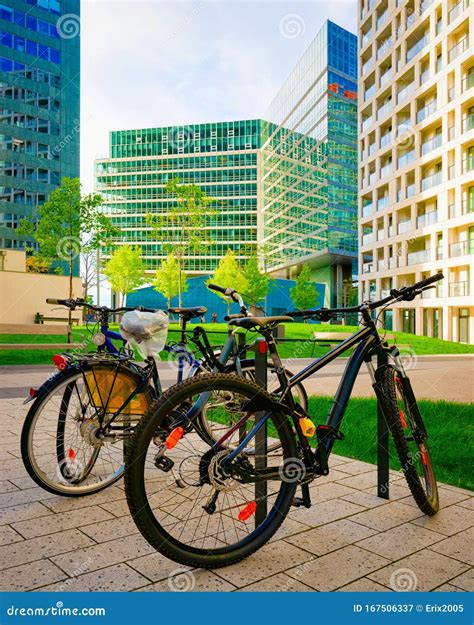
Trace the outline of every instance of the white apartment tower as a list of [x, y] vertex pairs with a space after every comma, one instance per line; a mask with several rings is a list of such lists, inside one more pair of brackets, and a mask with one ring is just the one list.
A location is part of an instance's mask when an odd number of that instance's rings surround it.
[[360, 165], [359, 188], [359, 267], [361, 296], [365, 298], [384, 296], [389, 290], [409, 284], [442, 270], [445, 278], [438, 288], [425, 292], [423, 298], [399, 304], [386, 311], [386, 323], [394, 329], [455, 341], [474, 343], [474, 15], [474, 6], [465, 0], [359, 0], [359, 149]]

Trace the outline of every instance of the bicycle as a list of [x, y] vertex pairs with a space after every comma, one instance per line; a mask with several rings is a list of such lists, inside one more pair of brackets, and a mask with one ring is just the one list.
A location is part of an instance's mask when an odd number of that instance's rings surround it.
[[[164, 393], [141, 421], [132, 439], [125, 474], [126, 495], [131, 513], [139, 530], [149, 543], [163, 555], [185, 565], [208, 568], [226, 566], [242, 560], [263, 546], [277, 531], [293, 505], [311, 507], [309, 483], [329, 472], [328, 462], [334, 442], [342, 437], [340, 427], [358, 373], [363, 362], [368, 366], [375, 392], [392, 435], [403, 472], [417, 504], [425, 514], [434, 515], [439, 507], [437, 486], [427, 444], [427, 433], [409, 380], [396, 347], [389, 347], [378, 332], [372, 312], [398, 301], [410, 301], [444, 276], [438, 274], [413, 285], [391, 290], [390, 295], [376, 302], [364, 302], [356, 307], [297, 311], [290, 315], [261, 318], [251, 317], [229, 320], [232, 326], [257, 330], [265, 340], [273, 363], [279, 374], [283, 391], [279, 396], [272, 395], [253, 382], [228, 374], [207, 374], [188, 380]], [[299, 317], [328, 321], [338, 314], [360, 314], [362, 328], [289, 379], [283, 371], [272, 331], [277, 326]], [[311, 427], [310, 415], [294, 401], [291, 389], [325, 366], [351, 347], [353, 350], [347, 362], [326, 423]], [[211, 395], [230, 392], [235, 400], [228, 408], [234, 424], [214, 444], [205, 446], [193, 427], [200, 403]], [[385, 352], [391, 363], [375, 369], [371, 359]], [[172, 469], [178, 473], [182, 486], [167, 478], [166, 473]], [[272, 440], [280, 444], [271, 452], [264, 447]], [[250, 443], [260, 452], [252, 455], [246, 452]], [[302, 497], [294, 497], [299, 485]]]

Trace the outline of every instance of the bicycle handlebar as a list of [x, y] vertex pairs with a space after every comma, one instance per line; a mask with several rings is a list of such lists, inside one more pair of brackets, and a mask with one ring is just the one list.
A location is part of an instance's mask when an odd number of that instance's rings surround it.
[[206, 284], [209, 289], [222, 294], [223, 296], [231, 298], [235, 302], [239, 304], [241, 311], [242, 315], [247, 315], [247, 309], [244, 303], [242, 296], [235, 290], [231, 288], [226, 288], [213, 284]]
[[74, 299], [67, 299], [47, 298], [45, 303], [56, 305], [65, 306], [73, 310], [81, 306], [97, 312], [106, 313], [116, 313], [137, 310], [144, 312], [156, 312], [156, 309], [147, 308], [142, 306], [134, 307], [125, 307], [111, 308], [104, 306], [96, 306], [91, 304], [80, 298]]

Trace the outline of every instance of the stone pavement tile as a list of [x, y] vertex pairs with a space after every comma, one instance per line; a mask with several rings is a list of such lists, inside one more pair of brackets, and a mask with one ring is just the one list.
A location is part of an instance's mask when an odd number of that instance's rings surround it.
[[355, 492], [354, 489], [340, 484], [336, 482], [334, 483], [319, 484], [319, 480], [315, 482], [310, 489], [310, 493], [312, 505], [316, 505], [320, 503], [346, 495], [350, 494]]
[[334, 499], [311, 507], [310, 509], [303, 508], [295, 508], [290, 510], [289, 517], [312, 527], [328, 523], [357, 513], [364, 509], [359, 506], [341, 499]]
[[414, 521], [414, 523], [432, 530], [448, 535], [456, 534], [474, 525], [474, 512], [461, 507], [456, 504], [445, 509], [441, 509], [435, 516], [428, 516], [424, 515]]
[[438, 541], [443, 540], [443, 535], [419, 527], [411, 523], [407, 523], [377, 534], [361, 541], [356, 545], [390, 559], [396, 560], [429, 546]]
[[369, 508], [377, 507], [389, 503], [389, 500], [384, 499], [377, 496], [367, 491], [358, 491], [354, 490], [353, 493], [343, 496], [342, 499], [346, 501], [351, 502], [364, 507]]
[[[440, 507], [442, 509], [458, 503], [462, 506], [471, 499], [474, 501], [474, 498], [466, 498], [464, 494], [453, 491], [447, 489], [442, 486], [438, 486]], [[417, 505], [410, 492], [410, 494], [400, 502], [404, 503], [414, 506], [418, 506]]]
[[[28, 503], [1, 509], [0, 510], [0, 526], [22, 520], [32, 519], [42, 517], [47, 517], [49, 518], [53, 516], [47, 508], [39, 502]], [[45, 518], [43, 522], [47, 522]]]
[[32, 520], [20, 521], [12, 524], [15, 530], [26, 538], [31, 538], [53, 533], [72, 528], [113, 518], [112, 515], [99, 507], [94, 506], [78, 511], [74, 511], [55, 514], [48, 517], [47, 522], [41, 522], [37, 520]]
[[23, 540], [23, 537], [18, 534], [14, 529], [7, 525], [5, 526], [0, 526], [0, 544], [1, 546], [13, 543], [19, 541]]
[[9, 591], [24, 591], [33, 590], [41, 586], [62, 580], [65, 576], [64, 572], [47, 559], [45, 559], [11, 568], [4, 571], [0, 571], [0, 586], [4, 592]]
[[0, 508], [3, 508], [20, 505], [26, 503], [32, 502], [55, 497], [52, 493], [48, 493], [39, 487], [35, 487], [24, 490], [18, 490], [14, 492], [6, 493], [0, 495]]
[[273, 542], [290, 536], [295, 535], [310, 529], [310, 526], [294, 520], [288, 517], [287, 517], [277, 531], [272, 537], [269, 542]]
[[472, 568], [464, 573], [450, 580], [449, 583], [467, 592], [474, 592], [474, 572]]
[[37, 486], [35, 482], [28, 476], [25, 476], [21, 477], [11, 478], [10, 481], [12, 483], [19, 489], [23, 490], [36, 487]]
[[466, 570], [467, 565], [455, 560], [429, 550], [425, 549], [395, 562], [369, 575], [370, 579], [394, 589], [401, 587], [406, 590], [429, 591], [448, 581], [451, 583], [452, 578]]
[[72, 575], [87, 563], [87, 569], [91, 571], [106, 567], [115, 564], [153, 552], [154, 550], [145, 540], [141, 535], [136, 534], [131, 536], [114, 540], [84, 548], [75, 550], [75, 551], [52, 557], [51, 560], [65, 571], [68, 575]]
[[442, 554], [462, 561], [474, 566], [474, 528], [469, 528], [469, 529], [453, 536], [445, 539], [431, 546], [430, 549]]
[[100, 504], [101, 507], [115, 516], [121, 518], [125, 515], [130, 514], [128, 505], [126, 500], [123, 495], [122, 498], [117, 500]]
[[330, 464], [329, 470], [329, 474], [326, 476], [319, 476], [315, 481], [310, 484], [310, 488], [313, 487], [334, 482], [351, 476], [350, 474], [342, 471], [340, 466], [337, 466], [337, 469], [334, 469]]
[[352, 520], [370, 527], [379, 531], [383, 531], [412, 520], [423, 514], [420, 510], [395, 501], [386, 506], [378, 507], [362, 512], [353, 516]]
[[0, 560], [4, 563], [2, 568], [12, 567], [31, 562], [84, 547], [94, 544], [92, 540], [77, 530], [73, 529], [26, 540], [1, 547], [0, 548]]
[[113, 566], [66, 579], [62, 582], [46, 586], [39, 589], [40, 591], [49, 592], [98, 592], [96, 591], [105, 592], [112, 591], [119, 592], [132, 591], [149, 582], [145, 578], [125, 564], [121, 563]]
[[7, 480], [2, 480], [4, 481], [0, 481], [0, 494], [6, 493], [19, 490], [17, 486], [15, 486], [12, 482]]
[[138, 529], [130, 515], [119, 518], [113, 518], [100, 522], [84, 526], [81, 526], [81, 531], [92, 538], [99, 543], [138, 533]]
[[364, 577], [351, 583], [338, 589], [338, 591], [349, 592], [387, 592], [391, 590], [391, 589], [374, 582], [366, 577]]
[[264, 579], [239, 589], [239, 592], [316, 592], [312, 588], [306, 585], [301, 581], [288, 576], [284, 573], [280, 573]]
[[123, 491], [115, 486], [111, 486], [98, 493], [83, 497], [59, 497], [45, 501], [44, 504], [54, 512], [66, 512], [82, 508], [114, 501], [118, 499], [123, 499], [124, 495]]
[[153, 550], [154, 552], [144, 556], [128, 560], [127, 564], [139, 572], [151, 581], [156, 582], [168, 578], [174, 573], [190, 570], [169, 559], [163, 555]]
[[227, 592], [235, 590], [235, 586], [221, 578], [215, 573], [211, 571], [201, 569], [189, 570], [182, 568], [176, 575], [139, 589], [138, 592], [184, 592], [188, 591], [201, 592]]
[[463, 488], [449, 484], [443, 484], [443, 487], [449, 490], [463, 494], [467, 497], [471, 497], [473, 496], [473, 492], [471, 490]]
[[330, 460], [332, 466], [336, 466], [341, 465], [339, 469], [343, 470], [342, 465], [352, 461], [352, 459], [347, 457], [338, 455], [333, 453], [331, 453]]
[[267, 545], [245, 560], [245, 564], [239, 563], [218, 570], [218, 575], [238, 587], [244, 586], [281, 572], [288, 568], [302, 565], [309, 560], [314, 559], [314, 556], [282, 540]]
[[467, 509], [474, 510], [474, 497], [470, 497], [470, 498], [464, 500], [460, 502], [459, 501], [459, 506], [463, 507]]
[[[353, 581], [385, 565], [389, 561], [384, 558], [353, 545], [350, 545], [315, 559], [311, 562], [304, 565], [305, 570], [304, 575], [299, 577], [307, 584], [318, 591], [332, 591]], [[285, 571], [292, 577], [296, 577], [298, 568]]]
[[[389, 483], [389, 501], [393, 501], [398, 500], [405, 498], [409, 495], [411, 496], [411, 493], [406, 483], [407, 482], [399, 482], [395, 483]], [[377, 486], [375, 485], [371, 487], [364, 490], [364, 491], [377, 496]]]
[[373, 471], [375, 465], [357, 460], [351, 460], [345, 463], [343, 467], [341, 465], [341, 470], [352, 475], [357, 475], [363, 473], [370, 472], [368, 471]]
[[448, 583], [446, 583], [432, 590], [434, 591], [431, 592], [465, 592], [463, 589], [459, 588]]
[[377, 485], [377, 470], [371, 470], [373, 471], [366, 472], [339, 480], [338, 479], [338, 483], [347, 486], [351, 487], [355, 489], [362, 490], [372, 488]]
[[374, 534], [375, 530], [354, 522], [349, 519], [342, 519], [333, 522], [285, 539], [288, 542], [316, 555], [321, 556]]

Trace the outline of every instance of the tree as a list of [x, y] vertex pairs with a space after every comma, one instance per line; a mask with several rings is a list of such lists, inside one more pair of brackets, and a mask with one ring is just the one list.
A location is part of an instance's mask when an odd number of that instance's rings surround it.
[[143, 284], [145, 280], [145, 270], [141, 256], [141, 252], [140, 248], [135, 248], [129, 245], [124, 245], [118, 247], [112, 254], [111, 258], [105, 264], [103, 273], [107, 278], [113, 290], [121, 294], [121, 305], [124, 305], [125, 295], [129, 293]]
[[247, 283], [245, 290], [246, 299], [249, 305], [253, 307], [256, 307], [260, 301], [264, 300], [268, 293], [271, 286], [274, 281], [266, 274], [260, 272], [257, 256], [253, 253], [250, 257], [245, 266], [243, 273]]
[[[180, 282], [180, 277], [179, 266], [177, 260], [173, 254], [169, 254], [166, 259], [161, 262], [160, 266], [156, 271], [155, 277], [152, 282], [156, 291], [162, 294], [167, 300], [168, 309], [171, 305], [171, 299], [175, 296], [179, 294]], [[181, 284], [181, 291], [186, 293], [188, 286], [186, 278], [183, 274]]]
[[[22, 220], [19, 229], [19, 234], [32, 235], [39, 245], [38, 258], [46, 262], [62, 261], [67, 264], [69, 280], [69, 298], [73, 297], [73, 278], [76, 260], [82, 250], [96, 249], [111, 237], [117, 235], [119, 231], [111, 222], [109, 218], [100, 211], [102, 199], [101, 195], [95, 193], [82, 195], [80, 180], [76, 178], [63, 178], [60, 186], [53, 190], [45, 203], [37, 208], [36, 213], [31, 220]], [[68, 319], [70, 328], [72, 311], [69, 310]], [[70, 329], [68, 335], [68, 343], [73, 338]]]
[[290, 296], [294, 305], [296, 310], [302, 310], [314, 308], [318, 303], [318, 294], [315, 283], [311, 281], [311, 272], [308, 265], [303, 265], [302, 269], [295, 282], [295, 286], [290, 289]]
[[184, 259], [191, 254], [202, 253], [211, 240], [209, 217], [216, 212], [209, 206], [214, 200], [195, 184], [188, 185], [179, 184], [179, 178], [175, 178], [166, 183], [165, 191], [173, 200], [162, 215], [150, 214], [146, 215], [146, 221], [160, 241], [164, 239], [170, 241], [163, 246], [166, 252], [174, 254], [178, 264], [178, 289], [179, 307], [182, 303]]
[[[225, 288], [229, 287], [241, 293], [245, 293], [247, 289], [248, 283], [240, 266], [236, 259], [234, 252], [229, 249], [224, 257], [221, 258], [217, 267], [212, 277], [206, 283], [214, 283]], [[228, 308], [228, 313], [230, 313], [230, 299], [219, 293], [215, 293], [226, 301]]]
[[46, 273], [49, 271], [51, 263], [47, 260], [37, 257], [39, 256], [31, 255], [26, 257], [26, 271], [29, 273]]

